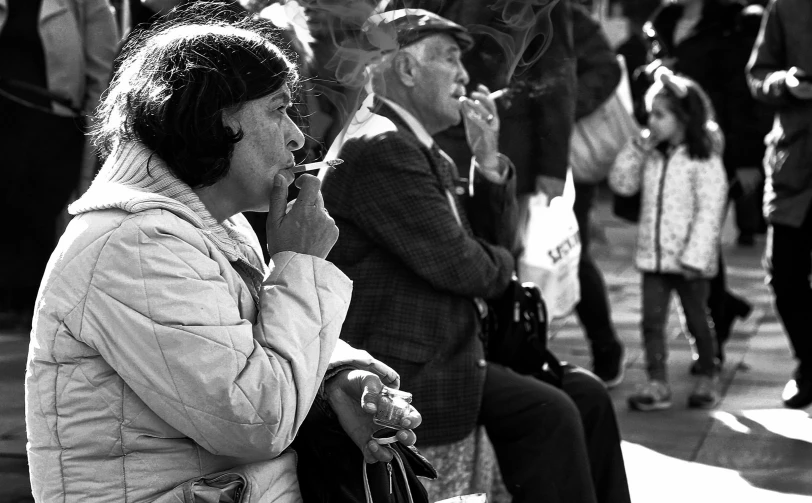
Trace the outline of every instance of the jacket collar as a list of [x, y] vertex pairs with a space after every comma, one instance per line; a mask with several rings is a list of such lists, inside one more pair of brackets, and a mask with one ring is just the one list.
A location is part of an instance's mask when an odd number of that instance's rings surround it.
[[238, 214], [220, 223], [212, 216], [192, 189], [172, 173], [165, 162], [144, 145], [135, 141], [122, 144], [110, 155], [88, 191], [78, 200], [69, 206], [69, 213], [76, 215], [93, 211], [114, 208], [133, 213], [155, 209], [162, 209], [170, 212], [201, 230], [230, 260], [243, 262], [263, 277], [267, 271], [257, 237], [242, 214]]
[[[416, 117], [398, 104], [384, 97], [376, 96], [377, 100], [389, 107], [394, 114], [408, 127], [420, 142], [428, 148], [431, 149], [435, 142], [432, 137]], [[381, 115], [387, 116], [391, 119], [391, 114], [386, 114], [385, 110], [380, 110]]]

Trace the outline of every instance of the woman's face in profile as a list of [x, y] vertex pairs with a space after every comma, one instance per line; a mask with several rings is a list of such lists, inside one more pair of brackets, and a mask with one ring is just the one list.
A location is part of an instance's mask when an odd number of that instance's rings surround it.
[[235, 131], [242, 131], [243, 137], [234, 147], [228, 173], [218, 184], [222, 184], [226, 194], [239, 200], [243, 210], [267, 211], [271, 192], [275, 176], [280, 173], [284, 176], [288, 185], [294, 181], [294, 176], [290, 169], [295, 165], [293, 153], [304, 145], [304, 135], [288, 115], [288, 111], [291, 106], [291, 94], [286, 84], [281, 89], [267, 96], [247, 102], [236, 110], [224, 113], [224, 123]]

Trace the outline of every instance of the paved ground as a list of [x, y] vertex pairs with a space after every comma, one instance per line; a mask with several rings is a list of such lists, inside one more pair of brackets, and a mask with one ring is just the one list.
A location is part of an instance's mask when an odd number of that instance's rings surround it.
[[[731, 501], [776, 503], [812, 501], [812, 419], [807, 412], [782, 409], [778, 396], [793, 366], [786, 339], [772, 311], [759, 262], [763, 241], [755, 248], [743, 249], [728, 244], [725, 251], [731, 288], [749, 299], [757, 307], [746, 322], [737, 324], [727, 351], [728, 362], [723, 373], [724, 401], [713, 411], [689, 411], [684, 404], [692, 384], [688, 371], [690, 356], [687, 342], [680, 332], [676, 315], [671, 314], [670, 371], [675, 398], [672, 410], [648, 414], [628, 412], [624, 399], [645, 377], [639, 340], [639, 277], [631, 263], [635, 229], [613, 218], [604, 201], [595, 215], [605, 239], [594, 250], [609, 286], [615, 325], [628, 350], [628, 366], [625, 381], [612, 392], [621, 426], [628, 473], [634, 502], [718, 503]], [[21, 501], [29, 490], [24, 445], [23, 379], [28, 334], [0, 333], [0, 503]], [[571, 317], [557, 322], [552, 346], [562, 358], [584, 365], [589, 363], [589, 351], [575, 319]], [[732, 231], [728, 228], [724, 241], [731, 242]]]
[[[712, 411], [688, 410], [685, 404], [693, 382], [689, 373], [690, 351], [673, 306], [669, 326], [669, 371], [674, 400], [674, 407], [669, 411], [646, 413], [628, 411], [626, 398], [636, 385], [646, 380], [639, 327], [640, 315], [639, 274], [632, 265], [635, 228], [612, 217], [605, 201], [594, 215], [604, 238], [594, 249], [608, 286], [614, 321], [619, 335], [626, 345], [628, 358], [625, 381], [611, 392], [620, 421], [633, 502], [782, 502], [812, 501], [812, 419], [807, 411], [788, 410], [781, 406], [780, 393], [794, 366], [787, 340], [774, 314], [760, 261], [764, 243], [762, 238], [754, 248], [740, 248], [733, 244], [735, 236], [729, 219], [723, 238], [730, 288], [754, 304], [755, 310], [746, 321], [736, 324], [726, 352], [727, 360], [722, 377], [724, 400]], [[590, 354], [576, 319], [573, 315], [556, 323], [552, 348], [564, 359], [589, 366]]]

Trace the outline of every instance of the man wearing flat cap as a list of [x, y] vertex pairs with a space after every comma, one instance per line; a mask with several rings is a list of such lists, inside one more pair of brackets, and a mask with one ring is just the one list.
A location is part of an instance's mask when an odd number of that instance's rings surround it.
[[[517, 222], [514, 167], [498, 150], [499, 119], [488, 89], [480, 85], [468, 94], [469, 77], [461, 62], [461, 53], [473, 44], [465, 28], [425, 10], [409, 9], [375, 14], [365, 26], [369, 42], [383, 53], [381, 60], [371, 71], [373, 91], [339, 140], [343, 166], [326, 176], [322, 187], [325, 205], [341, 232], [328, 258], [354, 281], [354, 294], [340, 337], [394, 366], [402, 376], [403, 388], [411, 393], [424, 418], [420, 433], [420, 447], [444, 446], [467, 439], [479, 424], [484, 425], [495, 448], [503, 477], [516, 502], [597, 502], [579, 409], [565, 392], [531, 377], [522, 376], [485, 360], [480, 327], [483, 299], [500, 297], [513, 275]], [[463, 121], [473, 157], [463, 173], [432, 140], [432, 135]], [[588, 375], [605, 401], [606, 395], [601, 384]]]

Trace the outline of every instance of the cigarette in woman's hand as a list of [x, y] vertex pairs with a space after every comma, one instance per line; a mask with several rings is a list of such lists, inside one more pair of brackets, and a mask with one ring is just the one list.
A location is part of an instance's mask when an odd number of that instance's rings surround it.
[[292, 173], [297, 174], [303, 172], [310, 171], [319, 170], [326, 167], [334, 167], [343, 163], [343, 159], [335, 159], [333, 160], [323, 161], [294, 166], [292, 169]]

